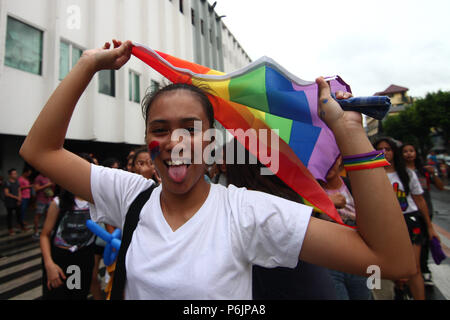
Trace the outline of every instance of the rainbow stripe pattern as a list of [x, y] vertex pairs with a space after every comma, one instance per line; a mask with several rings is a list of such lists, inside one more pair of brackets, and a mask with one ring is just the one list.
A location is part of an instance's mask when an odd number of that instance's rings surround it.
[[343, 157], [343, 161], [344, 167], [346, 171], [354, 171], [358, 170], [371, 169], [379, 167], [386, 166], [390, 165], [388, 161], [385, 158], [384, 152], [380, 151], [374, 151], [374, 152], [358, 155], [360, 156]]
[[[222, 126], [229, 130], [234, 129], [266, 129], [272, 134], [277, 134], [272, 129], [278, 129], [279, 141], [277, 151], [268, 138], [264, 145], [266, 154], [279, 153], [279, 169], [275, 174], [302, 197], [304, 203], [313, 206], [316, 211], [324, 212], [339, 224], [343, 223], [333, 204], [315, 179], [325, 180], [328, 171], [332, 166], [340, 153], [332, 132], [318, 116], [317, 111], [318, 88], [317, 83], [300, 79], [290, 73], [270, 58], [263, 57], [240, 70], [227, 74], [153, 50], [145, 46], [133, 43], [132, 54], [144, 62], [172, 82], [193, 84], [207, 91], [214, 108], [215, 118]], [[333, 92], [338, 91], [351, 92], [349, 87], [339, 76], [327, 78]], [[260, 149], [256, 153], [250, 150], [245, 140], [235, 134], [239, 142], [243, 145], [259, 159]]]

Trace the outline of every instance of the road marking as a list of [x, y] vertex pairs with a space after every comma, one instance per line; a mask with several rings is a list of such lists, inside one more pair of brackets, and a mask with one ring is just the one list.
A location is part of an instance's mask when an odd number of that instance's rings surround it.
[[25, 292], [21, 294], [10, 299], [8, 300], [34, 300], [42, 296], [42, 292], [43, 292], [42, 286], [39, 286], [31, 290]]
[[450, 265], [446, 264], [442, 264], [438, 265], [431, 263], [429, 265], [430, 270], [432, 273], [433, 283], [434, 281], [435, 285], [446, 299], [450, 301]]
[[34, 272], [7, 282], [0, 285], [0, 294], [2, 294], [19, 286], [26, 283], [37, 280], [42, 278], [42, 270], [39, 270]]
[[0, 271], [0, 278], [14, 273], [18, 272], [37, 265], [41, 265], [41, 258], [37, 258], [26, 262]]
[[39, 247], [32, 250], [28, 251], [12, 256], [0, 258], [0, 266], [17, 261], [40, 253], [41, 250], [40, 247]]

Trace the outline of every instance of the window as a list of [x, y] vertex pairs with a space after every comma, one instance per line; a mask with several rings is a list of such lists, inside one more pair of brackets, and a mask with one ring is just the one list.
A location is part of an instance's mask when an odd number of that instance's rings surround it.
[[204, 23], [203, 19], [200, 20], [201, 24], [201, 34], [204, 35]]
[[196, 26], [195, 25], [195, 13], [194, 9], [191, 8], [191, 21], [192, 25]]
[[153, 80], [151, 80], [151, 86], [150, 88], [152, 93], [153, 93], [159, 90], [160, 86], [160, 85], [157, 81]]
[[73, 68], [80, 58], [83, 52], [82, 50], [76, 47], [70, 43], [64, 41], [60, 41], [60, 54], [59, 67], [60, 65], [59, 72], [59, 80], [64, 79], [67, 75], [71, 68]]
[[129, 101], [133, 101], [137, 103], [140, 103], [140, 75], [132, 71], [129, 71]]
[[212, 44], [213, 43], [212, 30], [210, 27], [209, 31], [209, 35], [210, 43]]
[[43, 37], [43, 32], [37, 29], [8, 16], [7, 21], [7, 26], [5, 58], [5, 65], [11, 67], [38, 75], [42, 74]]
[[115, 97], [115, 71], [113, 70], [102, 70], [98, 73], [99, 77], [99, 92], [108, 95]]
[[181, 13], [184, 13], [183, 6], [183, 0], [179, 0], [179, 9]]
[[83, 52], [84, 51], [80, 49], [72, 46], [72, 67], [74, 67], [78, 61], [80, 59]]

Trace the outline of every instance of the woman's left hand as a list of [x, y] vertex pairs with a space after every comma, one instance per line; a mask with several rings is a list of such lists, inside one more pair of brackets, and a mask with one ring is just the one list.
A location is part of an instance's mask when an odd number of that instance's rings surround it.
[[441, 242], [441, 240], [439, 236], [432, 226], [429, 226], [428, 229], [429, 240], [432, 240], [433, 237], [436, 237], [438, 240], [440, 244]]
[[[341, 122], [353, 124], [362, 125], [362, 117], [361, 113], [357, 112], [348, 111], [344, 111], [339, 104], [331, 95], [331, 90], [329, 84], [325, 81], [323, 77], [316, 78], [316, 83], [318, 84], [319, 90], [318, 112], [319, 116], [327, 125], [331, 129], [333, 129], [334, 125]], [[339, 91], [335, 94], [337, 99], [346, 99], [352, 97], [352, 93]]]

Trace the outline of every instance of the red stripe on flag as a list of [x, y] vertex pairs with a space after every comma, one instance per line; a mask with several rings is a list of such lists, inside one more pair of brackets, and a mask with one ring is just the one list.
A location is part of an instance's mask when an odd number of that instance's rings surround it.
[[175, 67], [188, 69], [195, 73], [203, 74], [207, 74], [211, 69], [201, 65], [197, 64], [181, 59], [175, 57], [162, 52], [157, 51], [155, 50], [158, 54]]
[[163, 75], [173, 83], [191, 83], [191, 79], [190, 75], [184, 74], [177, 71], [171, 68], [159, 60], [148, 53], [144, 48], [140, 47], [133, 46], [132, 50], [132, 54], [150, 66], [158, 72]]

